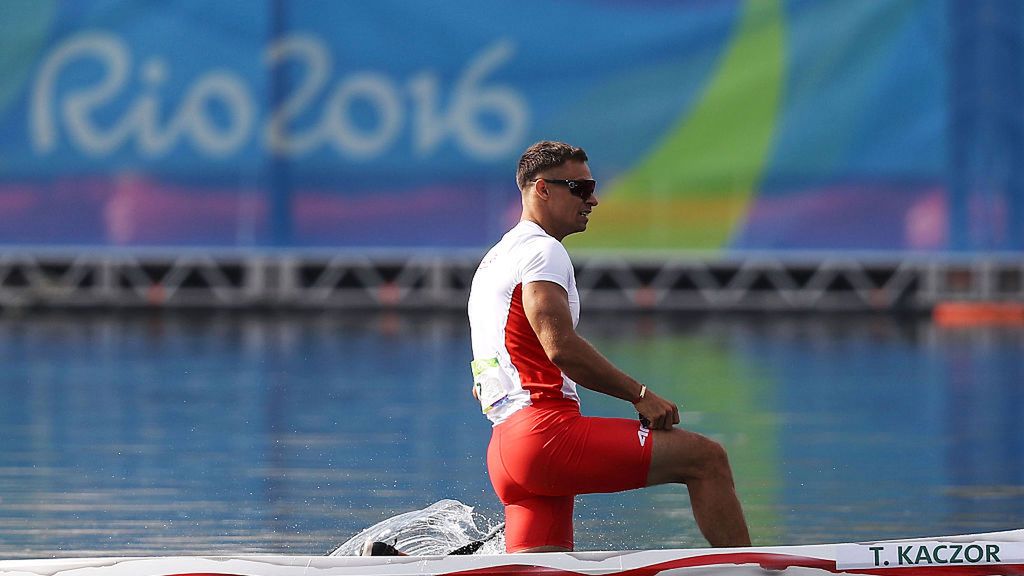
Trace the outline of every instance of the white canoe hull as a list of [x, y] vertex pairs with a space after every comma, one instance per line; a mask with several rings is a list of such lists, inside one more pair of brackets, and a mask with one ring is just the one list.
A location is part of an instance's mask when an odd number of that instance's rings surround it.
[[475, 576], [524, 574], [540, 576], [568, 575], [679, 576], [727, 576], [870, 574], [881, 576], [1024, 576], [1024, 529], [1003, 532], [869, 543], [723, 549], [690, 549], [479, 556], [339, 557], [317, 556], [157, 557], [105, 558], [0, 561], [0, 576], [173, 576], [220, 575], [243, 576], [409, 576], [434, 575]]

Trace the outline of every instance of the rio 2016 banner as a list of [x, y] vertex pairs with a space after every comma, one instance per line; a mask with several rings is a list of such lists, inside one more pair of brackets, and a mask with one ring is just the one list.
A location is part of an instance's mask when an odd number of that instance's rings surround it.
[[[1018, 250], [1024, 247], [1017, 132], [986, 128], [1007, 113], [955, 88], [1010, 81], [982, 77], [942, 54], [961, 46], [985, 56], [984, 48], [971, 45], [972, 23], [945, 2], [714, 0], [628, 2], [624, 0], [423, 3], [386, 0], [369, 3], [181, 0], [168, 2], [9, 0], [0, 11], [0, 244], [22, 246], [108, 246], [478, 248], [492, 243], [519, 216], [514, 167], [523, 148], [540, 139], [564, 140], [585, 147], [600, 185], [590, 231], [571, 240], [575, 248], [640, 250]], [[1016, 54], [996, 54], [995, 65], [1012, 68]]]

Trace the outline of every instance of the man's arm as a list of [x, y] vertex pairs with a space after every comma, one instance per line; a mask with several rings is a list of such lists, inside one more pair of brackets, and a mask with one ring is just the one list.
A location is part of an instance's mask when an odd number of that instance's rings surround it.
[[639, 413], [650, 421], [652, 429], [670, 429], [680, 421], [678, 410], [675, 404], [658, 396], [649, 389], [640, 400], [641, 384], [617, 368], [574, 330], [566, 291], [556, 283], [544, 281], [526, 283], [523, 288], [523, 301], [524, 311], [548, 358], [561, 370], [573, 380], [589, 389], [619, 398], [633, 403]]

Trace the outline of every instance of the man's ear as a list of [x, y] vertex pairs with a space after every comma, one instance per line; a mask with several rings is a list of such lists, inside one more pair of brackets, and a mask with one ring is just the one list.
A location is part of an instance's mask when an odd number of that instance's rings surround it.
[[547, 186], [546, 181], [539, 179], [534, 182], [534, 185], [536, 193], [540, 198], [547, 199], [549, 196], [549, 191], [547, 190]]

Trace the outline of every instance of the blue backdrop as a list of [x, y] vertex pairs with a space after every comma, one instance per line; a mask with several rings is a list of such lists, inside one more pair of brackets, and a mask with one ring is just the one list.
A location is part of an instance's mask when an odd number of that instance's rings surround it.
[[1021, 159], [1024, 146], [1021, 123], [1023, 7], [1013, 0], [869, 2], [752, 0], [504, 2], [370, 2], [199, 1], [9, 0], [0, 8], [0, 243], [10, 245], [289, 247], [293, 246], [478, 248], [490, 244], [516, 217], [515, 161], [526, 146], [539, 139], [564, 139], [587, 148], [601, 186], [591, 231], [573, 243], [578, 248], [765, 250], [1017, 251], [1024, 247]]

